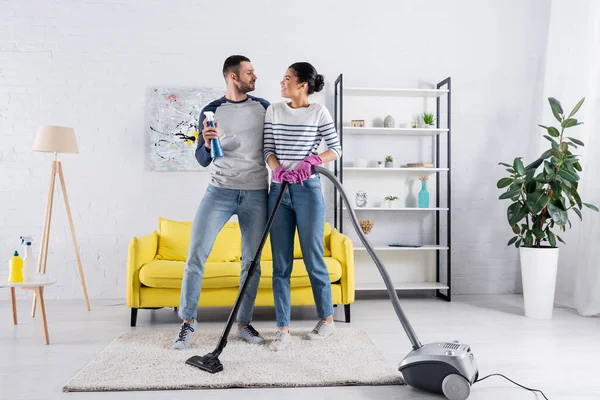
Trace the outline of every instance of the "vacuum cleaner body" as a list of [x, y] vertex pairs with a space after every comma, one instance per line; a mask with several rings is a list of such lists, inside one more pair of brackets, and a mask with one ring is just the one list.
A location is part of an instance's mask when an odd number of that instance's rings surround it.
[[476, 380], [478, 376], [478, 367], [473, 354], [469, 345], [455, 341], [449, 342], [430, 343], [410, 352], [399, 365], [399, 369], [408, 385], [427, 391], [444, 395], [450, 399], [465, 399], [469, 397], [470, 387]]

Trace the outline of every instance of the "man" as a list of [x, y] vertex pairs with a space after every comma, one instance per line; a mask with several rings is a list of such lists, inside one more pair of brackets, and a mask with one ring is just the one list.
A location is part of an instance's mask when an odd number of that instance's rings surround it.
[[[263, 131], [265, 111], [269, 104], [266, 100], [247, 95], [255, 89], [256, 76], [250, 60], [244, 56], [234, 55], [224, 61], [223, 73], [227, 86], [227, 92], [225, 96], [208, 104], [200, 114], [199, 121], [203, 126], [202, 136], [205, 143], [199, 142], [195, 154], [198, 163], [206, 168], [212, 161], [211, 181], [193, 221], [190, 244], [182, 282], [179, 315], [183, 322], [172, 348], [184, 349], [190, 346], [192, 336], [196, 329], [196, 316], [204, 272], [204, 265], [219, 232], [232, 215], [237, 214], [242, 236], [242, 259], [243, 265], [240, 281], [240, 286], [246, 278], [251, 261], [259, 245], [267, 220], [268, 173], [263, 156]], [[258, 265], [242, 300], [237, 316], [238, 325], [237, 336], [250, 343], [257, 344], [263, 343], [264, 339], [250, 324], [260, 277], [260, 265]], [[214, 159], [210, 156], [211, 139], [220, 138], [224, 156]], [[215, 114], [216, 128], [208, 127], [205, 114], [208, 110]]]

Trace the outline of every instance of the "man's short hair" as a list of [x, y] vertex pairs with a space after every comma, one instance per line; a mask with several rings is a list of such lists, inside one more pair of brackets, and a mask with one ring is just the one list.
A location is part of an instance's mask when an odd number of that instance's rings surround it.
[[247, 57], [240, 55], [232, 55], [227, 58], [224, 63], [223, 68], [223, 75], [226, 79], [229, 73], [234, 72], [238, 78], [239, 77], [240, 67], [241, 62], [251, 62]]

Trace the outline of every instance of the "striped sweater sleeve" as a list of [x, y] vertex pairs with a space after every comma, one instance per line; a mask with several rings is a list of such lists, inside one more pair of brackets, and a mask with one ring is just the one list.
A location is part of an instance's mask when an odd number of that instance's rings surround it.
[[325, 142], [328, 149], [334, 151], [339, 159], [341, 158], [342, 151], [340, 143], [335, 126], [334, 122], [328, 110], [324, 107], [323, 107], [319, 124], [318, 131]]
[[264, 127], [263, 146], [263, 153], [265, 161], [272, 155], [276, 155], [275, 143], [273, 131], [273, 107], [271, 104], [267, 109], [265, 115]]

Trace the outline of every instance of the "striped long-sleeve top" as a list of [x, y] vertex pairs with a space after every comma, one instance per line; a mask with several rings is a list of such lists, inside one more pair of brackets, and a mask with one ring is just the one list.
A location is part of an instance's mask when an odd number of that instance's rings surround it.
[[282, 166], [286, 169], [294, 169], [306, 157], [316, 152], [322, 140], [326, 142], [327, 148], [335, 152], [339, 159], [342, 152], [333, 119], [324, 105], [314, 103], [304, 108], [292, 108], [285, 102], [271, 104], [266, 110], [264, 128], [264, 156], [266, 161], [270, 155], [275, 155]]

